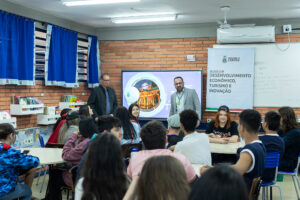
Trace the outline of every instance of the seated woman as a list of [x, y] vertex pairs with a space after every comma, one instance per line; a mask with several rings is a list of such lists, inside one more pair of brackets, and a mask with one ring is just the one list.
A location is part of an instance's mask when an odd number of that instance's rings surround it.
[[[65, 161], [70, 162], [72, 166], [77, 166], [86, 149], [87, 144], [90, 140], [94, 133], [98, 133], [98, 128], [93, 119], [91, 118], [85, 118], [80, 121], [79, 126], [79, 132], [75, 132], [71, 134], [63, 148], [62, 157]], [[62, 170], [53, 168], [49, 172], [49, 179], [48, 186], [45, 199], [49, 199], [54, 200], [61, 199], [61, 186], [65, 184], [65, 185], [72, 186], [70, 174], [67, 170], [62, 172]]]
[[279, 168], [279, 170], [286, 171], [293, 171], [296, 167], [298, 163], [298, 157], [300, 153], [300, 127], [297, 121], [295, 113], [291, 107], [282, 107], [278, 110], [281, 116], [280, 127], [281, 131], [281, 135], [283, 138], [285, 145], [285, 151], [280, 161]]
[[146, 161], [139, 177], [133, 180], [123, 200], [137, 200], [135, 199], [148, 200], [156, 199], [163, 200], [187, 200], [189, 195], [190, 189], [187, 178], [185, 170], [182, 163], [177, 159], [171, 156], [153, 156]]
[[127, 189], [129, 184], [129, 180], [124, 170], [124, 164], [121, 151], [121, 147], [119, 141], [115, 136], [110, 133], [106, 133], [98, 136], [93, 140], [92, 140], [87, 152], [87, 156], [84, 162], [83, 167], [82, 177], [79, 179], [75, 189], [75, 200], [87, 199], [108, 200], [117, 200], [122, 199]]
[[138, 104], [134, 103], [130, 105], [128, 109], [130, 118], [130, 120], [133, 124], [134, 123], [138, 124], [141, 129], [138, 119], [140, 112], [140, 106], [139, 108]]
[[238, 140], [238, 134], [237, 123], [231, 120], [229, 113], [229, 109], [227, 106], [223, 105], [224, 106], [219, 107], [218, 111], [216, 115], [215, 120], [212, 121], [207, 125], [206, 132], [210, 138], [210, 142], [213, 143], [218, 143], [225, 144], [229, 142], [237, 142]]
[[64, 123], [61, 127], [59, 131], [58, 142], [58, 143], [65, 144], [71, 134], [75, 132], [78, 132], [79, 127], [78, 126], [80, 121], [80, 117], [78, 112], [76, 111], [71, 111], [67, 113], [66, 119], [66, 123]]
[[245, 183], [243, 178], [239, 172], [231, 166], [225, 165], [219, 165], [209, 169], [201, 175], [200, 179], [196, 182], [192, 189], [189, 200], [199, 200], [197, 199], [206, 200], [243, 200], [248, 200], [248, 191]]
[[93, 113], [93, 111], [90, 107], [90, 106], [86, 104], [87, 105], [81, 105], [78, 112], [81, 118], [82, 117], [92, 117]]
[[63, 109], [60, 114], [61, 117], [58, 119], [53, 128], [53, 131], [51, 135], [48, 140], [48, 143], [56, 143], [58, 142], [58, 138], [60, 129], [62, 126], [66, 121], [66, 119], [67, 113], [71, 111], [71, 109], [67, 108], [65, 109]]
[[118, 107], [116, 113], [116, 117], [120, 119], [122, 127], [123, 132], [121, 141], [121, 145], [126, 144], [131, 144], [138, 143], [141, 141], [140, 136], [140, 127], [137, 123], [133, 122], [130, 121], [129, 113], [127, 109], [124, 107]]

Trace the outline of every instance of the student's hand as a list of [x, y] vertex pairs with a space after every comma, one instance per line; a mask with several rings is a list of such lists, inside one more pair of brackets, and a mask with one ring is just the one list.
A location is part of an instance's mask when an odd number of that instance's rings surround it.
[[172, 151], [174, 151], [176, 145], [173, 145], [168, 148], [168, 149]]
[[95, 122], [98, 122], [98, 119], [100, 118], [96, 117], [95, 120]]
[[200, 175], [201, 175], [210, 168], [211, 168], [211, 166], [205, 165], [202, 167], [201, 166], [199, 173], [200, 171]]
[[220, 144], [228, 144], [230, 140], [228, 139], [230, 138], [220, 138], [219, 140]]
[[74, 133], [72, 134], [79, 135], [79, 131], [74, 131], [76, 132], [72, 132]]
[[215, 134], [214, 133], [210, 133], [209, 135], [208, 133], [208, 137], [213, 138], [215, 138]]

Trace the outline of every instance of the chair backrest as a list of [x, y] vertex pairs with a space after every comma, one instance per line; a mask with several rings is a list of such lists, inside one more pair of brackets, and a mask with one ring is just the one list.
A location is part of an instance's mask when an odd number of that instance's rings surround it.
[[123, 157], [126, 158], [130, 157], [131, 149], [135, 147], [136, 149], [137, 147], [138, 151], [142, 150], [142, 144], [138, 143], [139, 144], [124, 144], [121, 146], [122, 152]]
[[45, 146], [45, 145], [43, 137], [39, 134], [38, 133], [39, 143], [40, 141], [40, 145], [43, 149]]
[[261, 177], [256, 177], [258, 178], [254, 178], [252, 182], [251, 188], [249, 194], [249, 199], [252, 200], [258, 200], [258, 197], [260, 192], [261, 184], [262, 182]]
[[276, 182], [278, 170], [279, 162], [280, 158], [280, 154], [277, 152], [268, 152], [270, 153], [266, 153], [265, 161], [265, 165], [264, 168], [267, 169], [272, 168], [270, 169], [276, 168], [275, 171], [273, 180]]
[[64, 146], [64, 144], [58, 143], [47, 143], [45, 147], [50, 148], [63, 148]]

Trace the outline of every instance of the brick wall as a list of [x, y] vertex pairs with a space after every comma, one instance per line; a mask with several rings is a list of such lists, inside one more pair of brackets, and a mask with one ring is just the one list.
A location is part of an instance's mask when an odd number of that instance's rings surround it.
[[[40, 81], [37, 81], [35, 86], [22, 86], [10, 85], [0, 86], [0, 110], [10, 110], [11, 96], [31, 96], [35, 97], [43, 102], [47, 106], [58, 106], [62, 95], [67, 94], [71, 94], [76, 95], [80, 100], [87, 101], [90, 92], [85, 83], [81, 83], [80, 86], [81, 87], [68, 89], [67, 88], [48, 86], [49, 87], [44, 86], [44, 82]], [[27, 128], [37, 126], [37, 115], [25, 115], [23, 116], [13, 116], [17, 118], [17, 129], [23, 128]], [[42, 98], [41, 93], [45, 93]], [[82, 93], [86, 94], [82, 96]]]
[[[120, 41], [101, 41], [100, 45], [101, 65], [102, 71], [108, 72], [111, 76], [111, 85], [116, 91], [119, 103], [121, 98], [121, 70], [150, 70], [173, 69], [203, 69], [203, 89], [202, 110], [204, 110], [206, 105], [206, 89], [207, 67], [207, 48], [211, 48], [216, 42], [216, 38], [185, 38], [183, 39], [166, 39], [144, 40]], [[276, 35], [276, 42], [287, 42], [288, 40], [287, 35]], [[207, 112], [203, 112], [203, 121], [206, 122], [207, 118], [213, 118], [216, 113]], [[196, 62], [187, 62], [185, 56], [189, 54], [196, 54]], [[263, 114], [270, 110], [276, 110], [279, 108], [266, 108], [258, 107], [257, 110]], [[300, 42], [300, 35], [291, 35], [291, 42]], [[238, 118], [238, 114], [236, 113], [231, 114], [236, 121]], [[300, 116], [300, 109], [295, 109], [296, 113]]]

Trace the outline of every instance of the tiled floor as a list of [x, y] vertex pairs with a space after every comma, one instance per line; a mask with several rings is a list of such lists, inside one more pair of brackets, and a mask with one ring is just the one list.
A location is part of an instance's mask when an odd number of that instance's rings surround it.
[[[277, 182], [280, 187], [282, 188], [283, 195], [283, 199], [286, 200], [297, 200], [295, 189], [293, 184], [291, 176], [284, 176], [284, 181], [282, 182]], [[37, 177], [35, 180], [32, 187], [33, 195], [33, 196], [38, 198], [41, 199], [45, 197], [45, 194], [48, 181], [48, 174], [45, 179], [45, 183], [43, 188], [42, 193], [40, 193], [40, 189], [42, 184], [42, 178], [44, 177], [41, 177], [38, 185], [36, 185], [37, 179]], [[280, 200], [280, 194], [278, 189], [277, 188], [273, 188], [273, 200]], [[67, 198], [66, 194], [63, 194], [63, 200], [67, 200]], [[261, 199], [261, 196], [258, 198]]]

